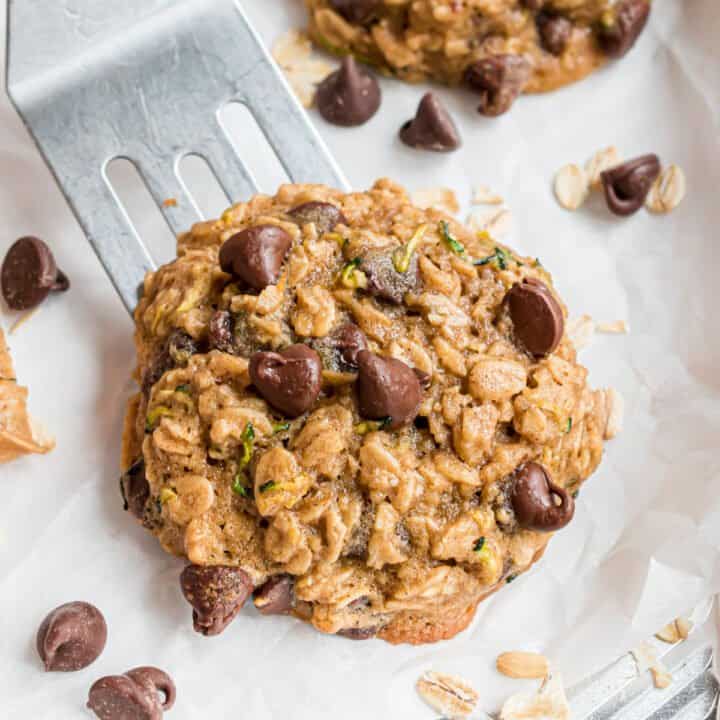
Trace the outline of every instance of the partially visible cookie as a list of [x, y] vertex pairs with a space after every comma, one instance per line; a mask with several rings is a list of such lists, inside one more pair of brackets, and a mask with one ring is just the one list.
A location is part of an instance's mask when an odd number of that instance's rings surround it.
[[353, 53], [357, 59], [375, 66], [387, 74], [411, 82], [431, 79], [451, 85], [465, 84], [480, 96], [479, 112], [488, 115], [498, 115], [507, 111], [520, 93], [549, 91], [581, 79], [605, 63], [608, 58], [618, 58], [628, 52], [645, 26], [650, 10], [650, 0], [438, 0], [305, 0], [309, 12], [311, 36], [318, 45], [335, 54]]
[[552, 533], [572, 521], [575, 494], [601, 460], [608, 412], [604, 396], [590, 390], [565, 327], [566, 310], [540, 262], [497, 244], [486, 232], [474, 232], [440, 210], [417, 208], [402, 188], [383, 179], [366, 192], [345, 193], [318, 185], [284, 185], [274, 197], [260, 195], [227, 210], [219, 220], [197, 224], [179, 239], [178, 259], [149, 275], [135, 317], [140, 393], [130, 401], [125, 432], [122, 489], [127, 509], [158, 537], [166, 551], [188, 558], [181, 589], [192, 606], [195, 628], [208, 635], [223, 631], [250, 597], [263, 614], [292, 614], [324, 632], [355, 640], [379, 637], [390, 642], [423, 643], [451, 637], [468, 625], [479, 601], [528, 569], [541, 555]]

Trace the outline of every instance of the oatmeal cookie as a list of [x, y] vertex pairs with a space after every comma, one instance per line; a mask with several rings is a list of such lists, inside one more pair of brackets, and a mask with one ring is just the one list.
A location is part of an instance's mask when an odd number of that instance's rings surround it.
[[414, 207], [402, 187], [382, 179], [369, 191], [346, 194], [320, 185], [284, 185], [274, 197], [260, 195], [227, 210], [219, 220], [201, 223], [179, 238], [177, 259], [148, 276], [135, 314], [139, 393], [129, 401], [125, 430], [121, 486], [126, 506], [170, 552], [188, 559], [181, 583], [199, 633], [215, 634], [227, 627], [251, 594], [261, 614], [291, 613], [322, 631], [356, 639], [378, 636], [392, 642], [425, 643], [452, 636], [468, 625], [479, 601], [530, 567], [540, 557], [551, 534], [572, 520], [576, 491], [600, 462], [608, 410], [602, 394], [591, 391], [564, 327], [565, 310], [546, 271], [536, 259], [522, 257], [438, 210]]
[[581, 79], [605, 63], [606, 59], [621, 57], [630, 49], [645, 25], [650, 11], [650, 0], [305, 0], [309, 14], [311, 35], [316, 43], [335, 54], [351, 54], [387, 74], [412, 82], [430, 79], [452, 85], [465, 84], [480, 95], [480, 113], [493, 116], [506, 112], [519, 94], [549, 91]]

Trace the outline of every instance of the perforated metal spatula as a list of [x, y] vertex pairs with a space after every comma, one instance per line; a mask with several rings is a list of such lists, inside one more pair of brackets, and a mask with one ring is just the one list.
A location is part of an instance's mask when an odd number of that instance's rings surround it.
[[[347, 188], [346, 181], [236, 2], [225, 0], [8, 0], [8, 37], [7, 90], [128, 311], [135, 307], [137, 287], [154, 262], [107, 178], [107, 165], [118, 156], [133, 161], [174, 234], [188, 229], [202, 217], [178, 171], [181, 159], [195, 153], [208, 161], [230, 202], [246, 199], [258, 189], [242, 158], [242, 146], [234, 147], [220, 121], [220, 111], [231, 101], [245, 104], [271, 144], [291, 180]], [[177, 204], [162, 203], [169, 198], [177, 199]]]

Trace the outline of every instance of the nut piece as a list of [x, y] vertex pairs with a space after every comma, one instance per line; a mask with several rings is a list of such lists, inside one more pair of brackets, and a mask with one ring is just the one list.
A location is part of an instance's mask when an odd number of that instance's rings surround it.
[[559, 169], [555, 177], [554, 186], [554, 191], [559, 204], [564, 208], [570, 210], [576, 210], [582, 205], [587, 197], [589, 188], [588, 178], [586, 173], [582, 168], [575, 164], [568, 164]]
[[656, 635], [657, 638], [665, 642], [672, 644], [676, 643], [687, 638], [693, 627], [693, 622], [683, 616], [676, 619], [667, 625], [660, 631]]
[[428, 671], [416, 682], [416, 689], [425, 702], [438, 712], [448, 718], [462, 718], [471, 714], [478, 702], [479, 697], [476, 691], [465, 681], [459, 678], [438, 672]]
[[105, 647], [107, 636], [107, 627], [102, 613], [94, 606], [85, 602], [71, 602], [58, 607], [46, 616], [39, 628], [36, 639], [37, 651], [44, 664], [46, 671], [55, 671], [68, 672], [80, 670], [88, 666], [97, 659]]
[[618, 150], [615, 146], [610, 146], [595, 153], [588, 161], [585, 166], [585, 170], [589, 185], [592, 190], [600, 189], [602, 184], [600, 175], [604, 171], [621, 164], [622, 160], [621, 156]]
[[647, 209], [655, 213], [669, 213], [680, 205], [686, 194], [686, 180], [685, 175], [681, 168], [674, 164], [669, 166], [660, 174], [651, 187], [645, 202]]
[[239, 613], [253, 589], [250, 577], [242, 569], [231, 566], [209, 566], [187, 565], [181, 574], [180, 581], [182, 592], [186, 599], [193, 606], [193, 624], [196, 631], [207, 636], [220, 634]]
[[546, 657], [538, 653], [528, 652], [514, 651], [504, 653], [498, 656], [496, 663], [497, 670], [502, 674], [508, 677], [515, 678], [531, 679], [536, 678], [545, 678], [549, 672], [549, 663]]

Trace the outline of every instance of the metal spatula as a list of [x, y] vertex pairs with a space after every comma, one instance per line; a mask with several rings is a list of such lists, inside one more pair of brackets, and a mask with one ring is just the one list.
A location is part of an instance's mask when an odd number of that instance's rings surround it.
[[[188, 229], [201, 216], [178, 171], [180, 160], [191, 152], [207, 160], [231, 202], [250, 197], [258, 188], [220, 122], [220, 110], [231, 101], [247, 105], [292, 181], [347, 187], [346, 181], [252, 29], [240, 7], [232, 0], [9, 0], [7, 90], [129, 312], [136, 304], [136, 289], [153, 262], [107, 178], [107, 164], [118, 156], [133, 161], [174, 234]], [[629, 654], [569, 692], [575, 720], [621, 720], [663, 719], [701, 720], [715, 710], [718, 684], [707, 675], [712, 651], [703, 647], [677, 662], [675, 687], [663, 695], [636, 687], [637, 667]], [[176, 206], [163, 203], [166, 198], [177, 198]], [[659, 658], [670, 649], [657, 647]]]
[[[106, 176], [109, 162], [119, 157], [133, 161], [174, 234], [188, 229], [201, 216], [178, 171], [181, 158], [193, 153], [206, 159], [230, 201], [238, 201], [258, 191], [254, 181], [220, 122], [220, 111], [230, 102], [242, 102], [254, 116], [291, 180], [347, 187], [346, 181], [247, 20], [240, 6], [232, 0], [9, 0], [7, 90], [84, 231], [129, 312], [135, 306], [137, 287], [154, 263]], [[162, 204], [168, 198], [178, 199], [177, 205]]]

